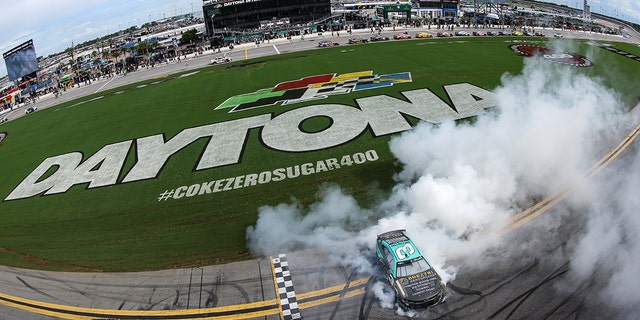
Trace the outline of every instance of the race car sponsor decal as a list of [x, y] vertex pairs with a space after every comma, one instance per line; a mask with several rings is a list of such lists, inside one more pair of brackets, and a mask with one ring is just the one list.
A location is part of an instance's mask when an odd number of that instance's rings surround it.
[[4, 141], [8, 135], [8, 132], [4, 131], [6, 132], [0, 132], [0, 146], [2, 146]]
[[432, 294], [438, 291], [439, 289], [438, 283], [440, 280], [437, 274], [432, 269], [410, 276], [400, 279], [406, 291], [411, 293], [412, 296], [417, 297], [423, 295], [427, 295]]
[[380, 239], [387, 240], [387, 242], [391, 244], [399, 242], [408, 240], [408, 238], [401, 232], [396, 232], [398, 233], [385, 234], [380, 236]]
[[272, 88], [265, 88], [252, 93], [239, 95], [229, 98], [215, 108], [216, 110], [231, 108], [231, 112], [273, 105], [280, 103], [284, 105], [314, 100], [324, 99], [331, 95], [346, 94], [352, 92], [391, 86], [397, 83], [406, 83], [412, 81], [410, 72], [406, 72], [382, 75], [374, 75], [372, 71], [363, 71], [338, 75], [336, 74], [328, 74], [311, 76], [296, 80], [284, 82], [278, 84]]
[[576, 53], [571, 53], [540, 46], [530, 45], [514, 44], [509, 46], [510, 49], [522, 56], [541, 59], [555, 63], [569, 65], [577, 67], [590, 67], [594, 64], [586, 57]]

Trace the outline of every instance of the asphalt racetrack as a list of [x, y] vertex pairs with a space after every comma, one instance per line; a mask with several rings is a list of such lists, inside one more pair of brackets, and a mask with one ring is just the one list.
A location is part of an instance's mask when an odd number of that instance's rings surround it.
[[[536, 245], [500, 260], [490, 261], [490, 267], [459, 270], [455, 280], [448, 284], [449, 292], [446, 302], [425, 312], [404, 314], [396, 308], [383, 305], [375, 293], [381, 290], [389, 294], [391, 290], [382, 275], [361, 274], [339, 265], [323, 253], [306, 251], [286, 253], [287, 265], [284, 275], [295, 290], [294, 299], [284, 302], [276, 296], [277, 283], [274, 260], [268, 258], [237, 263], [196, 268], [134, 273], [61, 273], [0, 267], [0, 319], [285, 319], [287, 312], [283, 304], [298, 305], [292, 312], [306, 319], [404, 319], [410, 316], [421, 319], [612, 319], [618, 316], [617, 312], [597, 297], [604, 282], [597, 272], [586, 280], [567, 286], [567, 274], [570, 267], [562, 252], [569, 241], [585, 227], [580, 212], [563, 213], [563, 222], [555, 237], [549, 238], [532, 226], [559, 211], [567, 210], [562, 204], [565, 192], [538, 201], [520, 220], [513, 221], [512, 228], [520, 228], [518, 236], [528, 235]], [[303, 41], [298, 38], [251, 46], [246, 49], [241, 46], [218, 53], [208, 52], [179, 63], [172, 63], [97, 82], [70, 90], [58, 98], [44, 96], [36, 105], [40, 109], [90, 94], [147, 79], [156, 78], [205, 66], [213, 56], [225, 54], [235, 60], [315, 48], [319, 40], [308, 37]], [[610, 138], [609, 148], [594, 156], [595, 173], [605, 167], [623, 171], [626, 158], [637, 154], [640, 116], [636, 107]], [[564, 32], [566, 36], [623, 41], [635, 40], [592, 34]], [[23, 108], [5, 115], [11, 120], [24, 114]], [[333, 39], [345, 45], [350, 36], [341, 34]], [[508, 240], [512, 235], [507, 228], [503, 236]], [[391, 36], [396, 32], [388, 30], [386, 35]]]

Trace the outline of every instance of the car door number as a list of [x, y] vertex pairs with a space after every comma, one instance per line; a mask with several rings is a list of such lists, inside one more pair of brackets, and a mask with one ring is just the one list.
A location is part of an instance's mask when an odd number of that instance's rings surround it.
[[402, 260], [413, 254], [415, 251], [414, 247], [410, 244], [408, 243], [403, 246], [399, 248], [398, 247], [395, 251], [397, 257]]

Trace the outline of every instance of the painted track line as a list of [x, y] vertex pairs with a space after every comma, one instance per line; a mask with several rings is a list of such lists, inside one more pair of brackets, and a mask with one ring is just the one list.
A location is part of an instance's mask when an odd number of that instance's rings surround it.
[[107, 85], [116, 78], [114, 77], [116, 76], [112, 77], [99, 88], [94, 92], [94, 94], [99, 92], [103, 90], [103, 88], [107, 86]]
[[[515, 216], [511, 218], [511, 223], [501, 231], [501, 235], [505, 235], [518, 228], [545, 212], [556, 204], [565, 199], [573, 190], [573, 186], [570, 186], [563, 189], [555, 194], [548, 197], [539, 202]], [[585, 172], [583, 179], [587, 179], [598, 173], [605, 168], [621, 155], [636, 139], [640, 134], [640, 125], [638, 125], [612, 150], [602, 157], [598, 162], [588, 169]]]

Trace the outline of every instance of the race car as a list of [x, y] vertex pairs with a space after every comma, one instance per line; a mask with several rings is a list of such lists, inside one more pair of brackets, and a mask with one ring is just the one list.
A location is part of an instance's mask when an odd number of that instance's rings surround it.
[[318, 47], [327, 47], [338, 46], [339, 44], [338, 42], [327, 40], [323, 40], [318, 43]]
[[398, 33], [393, 36], [394, 39], [409, 39], [412, 37], [406, 33]]
[[389, 282], [396, 294], [396, 298], [400, 306], [406, 309], [424, 309], [437, 305], [445, 300], [445, 285], [441, 278], [434, 269], [420, 252], [417, 247], [409, 238], [404, 229], [400, 229], [379, 234], [376, 241], [376, 251], [379, 262], [385, 270]]
[[349, 45], [350, 44], [359, 44], [366, 43], [369, 41], [365, 38], [352, 38], [348, 40]]
[[210, 60], [211, 64], [217, 64], [224, 63], [232, 61], [232, 59], [228, 57], [218, 56], [220, 57], [216, 57]]
[[416, 34], [416, 38], [431, 38], [432, 36], [431, 34], [424, 32], [420, 32]]
[[385, 36], [379, 35], [373, 35], [375, 36], [371, 36], [370, 39], [371, 42], [381, 41], [385, 41], [389, 40], [389, 38]]
[[26, 109], [25, 114], [27, 114], [35, 112], [38, 108], [36, 107], [30, 107]]

